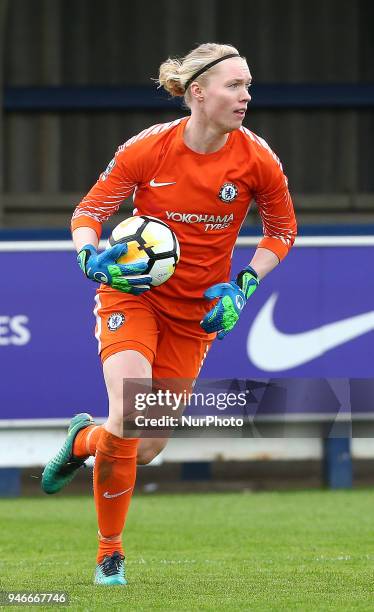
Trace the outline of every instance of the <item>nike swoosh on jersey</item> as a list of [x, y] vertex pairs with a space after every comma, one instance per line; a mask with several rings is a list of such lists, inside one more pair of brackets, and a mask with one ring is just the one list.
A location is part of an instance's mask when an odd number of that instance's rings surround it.
[[153, 187], [159, 187], [171, 185], [176, 184], [176, 182], [163, 182], [157, 183], [153, 178], [150, 182], [150, 186]]
[[123, 491], [117, 493], [111, 494], [107, 491], [103, 494], [103, 498], [104, 497], [108, 499], [114, 498], [122, 495], [127, 492], [129, 492], [132, 488], [133, 487], [129, 487], [129, 488]]
[[297, 367], [319, 357], [329, 351], [362, 335], [374, 330], [374, 311], [369, 312], [324, 325], [314, 329], [300, 333], [291, 334], [283, 333], [276, 328], [273, 314], [279, 294], [273, 293], [258, 313], [250, 329], [247, 340], [247, 354], [252, 363], [258, 368], [270, 372], [277, 372]]

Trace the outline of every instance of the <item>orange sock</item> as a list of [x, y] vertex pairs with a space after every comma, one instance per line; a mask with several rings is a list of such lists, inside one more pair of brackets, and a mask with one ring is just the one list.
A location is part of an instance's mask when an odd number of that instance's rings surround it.
[[73, 446], [73, 455], [78, 458], [82, 458], [87, 457], [91, 455], [94, 456], [96, 452], [97, 444], [103, 430], [103, 426], [91, 425], [79, 431], [75, 438]]
[[99, 531], [99, 545], [97, 557], [97, 563], [101, 562], [105, 555], [111, 555], [115, 550], [123, 554], [121, 537], [135, 484], [136, 476], [136, 463], [138, 439], [124, 439], [116, 436], [103, 429], [97, 445], [94, 473], [94, 492]]

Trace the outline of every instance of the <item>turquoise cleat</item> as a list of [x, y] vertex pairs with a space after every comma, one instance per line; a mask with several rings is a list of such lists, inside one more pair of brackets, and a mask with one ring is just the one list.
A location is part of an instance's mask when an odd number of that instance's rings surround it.
[[125, 561], [124, 556], [117, 551], [116, 551], [110, 556], [105, 556], [102, 562], [96, 566], [94, 581], [95, 585], [105, 585], [109, 586], [116, 585], [127, 585], [128, 583], [125, 576]]
[[47, 464], [43, 472], [41, 486], [44, 492], [48, 494], [53, 494], [58, 492], [65, 486], [71, 482], [77, 471], [84, 463], [86, 459], [76, 458], [72, 455], [73, 443], [78, 432], [86, 427], [95, 423], [92, 417], [87, 413], [81, 413], [74, 416], [70, 423], [66, 439], [62, 447], [59, 451], [56, 456], [51, 459]]

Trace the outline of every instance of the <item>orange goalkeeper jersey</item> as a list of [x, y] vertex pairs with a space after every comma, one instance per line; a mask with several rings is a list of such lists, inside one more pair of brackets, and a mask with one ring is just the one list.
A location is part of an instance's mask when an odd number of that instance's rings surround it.
[[100, 238], [102, 223], [118, 210], [124, 199], [133, 193], [135, 209], [133, 213], [157, 217], [166, 222], [176, 233], [181, 247], [181, 259], [172, 278], [161, 286], [151, 290], [154, 297], [200, 298], [209, 286], [229, 279], [232, 253], [239, 231], [254, 198], [262, 218], [264, 236], [258, 245], [274, 252], [280, 260], [286, 256], [296, 237], [296, 224], [292, 202], [280, 162], [265, 141], [244, 127], [230, 133], [224, 146], [213, 154], [196, 153], [184, 144], [183, 134], [188, 118], [183, 118], [175, 121], [150, 127], [120, 146], [111, 162], [93, 187], [76, 208], [72, 220], [72, 229], [90, 226]]

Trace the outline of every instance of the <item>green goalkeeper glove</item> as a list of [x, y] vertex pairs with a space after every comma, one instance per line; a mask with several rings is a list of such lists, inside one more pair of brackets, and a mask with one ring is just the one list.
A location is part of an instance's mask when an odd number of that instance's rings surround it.
[[211, 287], [205, 292], [204, 297], [208, 299], [212, 299], [219, 298], [217, 304], [208, 312], [200, 323], [202, 327], [207, 333], [218, 332], [217, 338], [222, 339], [231, 331], [236, 324], [243, 309], [248, 299], [256, 290], [259, 284], [258, 276], [254, 269], [248, 266], [239, 273], [235, 281], [228, 283], [220, 283]]
[[78, 253], [77, 260], [80, 267], [86, 276], [95, 282], [107, 284], [113, 288], [122, 292], [135, 295], [139, 295], [150, 289], [151, 277], [148, 275], [142, 275], [148, 264], [143, 261], [125, 265], [116, 263], [121, 256], [126, 254], [128, 249], [127, 244], [119, 244], [112, 247], [99, 254], [93, 245], [87, 243]]

